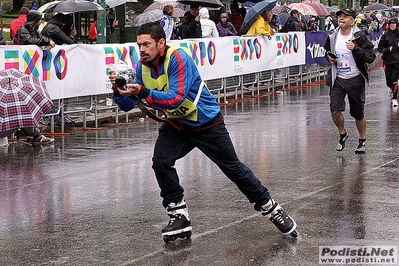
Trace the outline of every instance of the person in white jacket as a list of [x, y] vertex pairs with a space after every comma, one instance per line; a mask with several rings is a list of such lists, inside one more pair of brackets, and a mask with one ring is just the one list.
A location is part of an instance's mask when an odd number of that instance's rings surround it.
[[215, 22], [209, 19], [209, 12], [207, 8], [201, 8], [199, 11], [200, 21], [202, 33], [202, 37], [205, 38], [215, 37], [219, 37], [219, 35]]

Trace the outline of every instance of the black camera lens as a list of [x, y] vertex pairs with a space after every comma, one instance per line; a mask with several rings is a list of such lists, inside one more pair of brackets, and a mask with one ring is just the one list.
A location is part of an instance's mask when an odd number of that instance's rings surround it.
[[117, 78], [116, 76], [115, 83], [117, 86], [117, 87], [122, 88], [126, 85], [126, 81], [125, 78], [121, 77], [123, 76], [118, 76]]

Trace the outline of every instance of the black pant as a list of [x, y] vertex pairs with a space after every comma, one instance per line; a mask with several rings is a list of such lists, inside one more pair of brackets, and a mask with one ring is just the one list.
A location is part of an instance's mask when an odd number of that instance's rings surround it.
[[164, 208], [171, 202], [178, 203], [184, 198], [184, 189], [179, 183], [179, 178], [174, 167], [176, 160], [183, 157], [196, 147], [200, 150], [217, 165], [227, 177], [237, 185], [240, 190], [248, 199], [251, 203], [255, 203], [254, 209], [259, 210], [270, 198], [270, 194], [260, 181], [247, 166], [242, 163], [238, 158], [228, 132], [220, 114], [214, 119], [216, 124], [203, 130], [195, 131], [190, 130], [180, 131], [176, 129], [171, 125], [166, 123], [160, 128], [159, 135], [154, 148], [153, 167], [161, 192]]

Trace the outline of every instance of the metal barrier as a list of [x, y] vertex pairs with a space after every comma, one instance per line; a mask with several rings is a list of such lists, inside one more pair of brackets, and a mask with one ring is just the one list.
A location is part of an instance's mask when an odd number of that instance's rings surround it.
[[[262, 94], [269, 93], [276, 93], [276, 87], [285, 90], [287, 85], [289, 91], [293, 82], [299, 88], [305, 83], [309, 87], [314, 79], [319, 85], [322, 76], [324, 80], [330, 64], [325, 64], [303, 65], [264, 71], [253, 73], [210, 80], [205, 81], [208, 88], [215, 96], [220, 105], [227, 103], [228, 97], [232, 101], [248, 100], [244, 97], [262, 97]], [[64, 99], [54, 101], [54, 107], [48, 112], [42, 122], [49, 125], [51, 132], [54, 132], [56, 123], [60, 122], [61, 126], [61, 131], [64, 132], [66, 126], [60, 121], [64, 121], [64, 116], [67, 115], [71, 118], [81, 120], [83, 129], [87, 127], [87, 120], [94, 121], [94, 127], [98, 129], [100, 117], [113, 117], [116, 124], [119, 123], [119, 116], [124, 116], [125, 123], [128, 123], [131, 116], [140, 116], [141, 112], [137, 107], [128, 112], [121, 111], [113, 101], [112, 94], [104, 94], [100, 95], [84, 96]], [[375, 63], [368, 65], [371, 69]], [[101, 113], [107, 113], [105, 116]]]

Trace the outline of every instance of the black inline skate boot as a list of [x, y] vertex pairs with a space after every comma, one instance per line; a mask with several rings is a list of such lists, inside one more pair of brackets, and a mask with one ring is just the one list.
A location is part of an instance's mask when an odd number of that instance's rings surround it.
[[270, 199], [266, 204], [261, 207], [261, 213], [269, 219], [283, 234], [288, 236], [288, 235], [294, 238], [296, 238], [298, 235], [297, 231], [295, 230], [297, 225], [295, 221], [287, 214], [286, 214], [281, 206], [276, 202], [272, 199]]
[[188, 209], [186, 204], [183, 200], [177, 204], [173, 203], [170, 203], [167, 208], [168, 214], [170, 218], [168, 225], [162, 229], [162, 233], [163, 239], [165, 243], [176, 240], [178, 238], [190, 238], [192, 233], [192, 229], [191, 224], [188, 213]]

